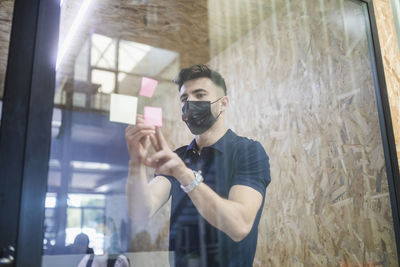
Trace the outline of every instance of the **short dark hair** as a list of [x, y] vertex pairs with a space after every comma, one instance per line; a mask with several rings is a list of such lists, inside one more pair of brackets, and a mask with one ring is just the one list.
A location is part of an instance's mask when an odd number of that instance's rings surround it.
[[225, 95], [227, 95], [227, 90], [225, 82], [221, 74], [211, 69], [206, 65], [202, 64], [198, 64], [192, 66], [188, 68], [183, 69], [179, 72], [177, 76], [177, 77], [172, 81], [178, 85], [179, 92], [183, 84], [187, 81], [203, 77], [209, 78], [214, 84], [222, 88], [224, 92]]

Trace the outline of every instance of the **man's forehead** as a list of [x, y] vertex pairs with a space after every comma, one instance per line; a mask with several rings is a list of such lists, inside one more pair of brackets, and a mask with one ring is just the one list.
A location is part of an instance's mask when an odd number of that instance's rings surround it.
[[212, 81], [208, 78], [204, 77], [200, 77], [202, 78], [198, 78], [191, 80], [185, 82], [180, 89], [180, 93], [181, 95], [185, 93], [188, 94], [198, 89], [203, 89], [210, 92], [211, 91], [216, 89], [216, 87]]

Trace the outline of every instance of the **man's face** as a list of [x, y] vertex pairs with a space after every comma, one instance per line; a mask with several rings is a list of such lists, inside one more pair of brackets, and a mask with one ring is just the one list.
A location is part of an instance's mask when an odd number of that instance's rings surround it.
[[196, 79], [190, 80], [183, 84], [180, 90], [180, 99], [183, 106], [186, 101], [208, 101], [213, 102], [224, 96], [223, 90], [219, 87], [214, 84], [210, 79], [205, 77], [201, 77]]

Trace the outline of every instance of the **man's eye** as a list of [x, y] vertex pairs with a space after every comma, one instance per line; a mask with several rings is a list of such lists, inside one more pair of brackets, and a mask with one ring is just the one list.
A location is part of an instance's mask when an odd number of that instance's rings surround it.
[[205, 96], [205, 94], [197, 94], [197, 98], [201, 98]]

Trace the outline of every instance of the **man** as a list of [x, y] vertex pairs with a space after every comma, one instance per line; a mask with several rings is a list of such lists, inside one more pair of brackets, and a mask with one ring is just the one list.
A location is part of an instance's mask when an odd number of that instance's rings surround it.
[[94, 250], [91, 248], [89, 246], [90, 241], [88, 235], [84, 233], [79, 233], [75, 238], [73, 244], [69, 245], [67, 248], [69, 254], [94, 254]]
[[[258, 226], [263, 206], [266, 187], [270, 181], [268, 157], [259, 142], [238, 136], [232, 131], [227, 129], [224, 123], [224, 114], [229, 102], [226, 92], [226, 85], [221, 75], [204, 65], [196, 65], [180, 71], [176, 81], [178, 85], [182, 107], [182, 118], [195, 136], [191, 143], [174, 151], [170, 149], [159, 128], [144, 125], [143, 116], [137, 116], [137, 125], [126, 128], [126, 137], [130, 158], [130, 168], [127, 189], [128, 212], [133, 220], [145, 220], [149, 218], [172, 197], [170, 227], [170, 250], [175, 252], [175, 266], [185, 266], [194, 261], [201, 262], [203, 266], [252, 266], [257, 242]], [[146, 177], [145, 166], [154, 168], [156, 175], [148, 184]], [[151, 156], [146, 153], [151, 144], [156, 152]]]

